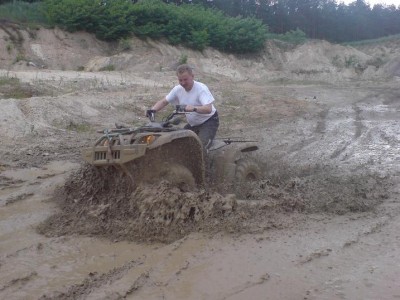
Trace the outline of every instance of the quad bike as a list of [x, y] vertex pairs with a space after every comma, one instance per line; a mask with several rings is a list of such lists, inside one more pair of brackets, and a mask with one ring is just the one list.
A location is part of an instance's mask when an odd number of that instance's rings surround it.
[[129, 128], [125, 126], [116, 124], [116, 128], [99, 131], [102, 135], [92, 147], [84, 149], [82, 153], [84, 160], [95, 167], [111, 167], [116, 169], [127, 176], [130, 182], [134, 185], [140, 182], [150, 182], [163, 179], [180, 186], [204, 186], [208, 183], [214, 186], [231, 186], [241, 182], [260, 179], [260, 170], [254, 160], [248, 154], [258, 149], [257, 142], [231, 138], [216, 139], [205, 149], [197, 135], [192, 131], [178, 126], [183, 112], [179, 104], [174, 111], [161, 122], [155, 122], [155, 111], [149, 115], [150, 123], [136, 128]]

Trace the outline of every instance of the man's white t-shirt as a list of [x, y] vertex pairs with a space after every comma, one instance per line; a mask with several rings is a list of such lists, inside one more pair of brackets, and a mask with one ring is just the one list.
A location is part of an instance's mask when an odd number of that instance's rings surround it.
[[[211, 103], [215, 100], [211, 93], [206, 85], [200, 82], [194, 81], [193, 88], [189, 91], [187, 91], [180, 85], [175, 86], [166, 97], [166, 99], [170, 104], [177, 105], [186, 105], [199, 106], [206, 105]], [[216, 108], [212, 104], [212, 110], [210, 114], [200, 114], [196, 112], [187, 113], [186, 116], [187, 122], [192, 126], [196, 126], [202, 124], [210, 118], [215, 112]]]

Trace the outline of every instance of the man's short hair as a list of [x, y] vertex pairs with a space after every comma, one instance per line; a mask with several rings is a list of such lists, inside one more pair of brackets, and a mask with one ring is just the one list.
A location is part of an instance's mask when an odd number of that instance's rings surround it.
[[178, 66], [176, 71], [177, 75], [184, 74], [182, 73], [187, 72], [192, 75], [193, 73], [193, 68], [187, 64], [183, 64]]

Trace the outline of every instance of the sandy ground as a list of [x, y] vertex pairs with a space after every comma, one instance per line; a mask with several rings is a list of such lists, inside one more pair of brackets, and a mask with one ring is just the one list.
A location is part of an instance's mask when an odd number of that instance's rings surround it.
[[[172, 71], [147, 72], [86, 72], [51, 70], [0, 71], [2, 75], [18, 77], [29, 88], [35, 87], [38, 95], [27, 99], [1, 99], [0, 196], [0, 298], [5, 299], [400, 299], [400, 122], [400, 93], [398, 77], [383, 81], [346, 81], [339, 83], [266, 81], [260, 78], [240, 80], [208, 75], [206, 71], [198, 74], [215, 94], [222, 121], [219, 136], [237, 136], [259, 140], [260, 148], [256, 156], [263, 170], [263, 180], [247, 187], [246, 196], [237, 199], [237, 209], [227, 216], [206, 220], [209, 224], [194, 224], [189, 231], [166, 242], [136, 240], [126, 235], [88, 231], [84, 235], [63, 215], [55, 194], [82, 165], [80, 150], [92, 144], [98, 136], [94, 131], [121, 122], [134, 125], [142, 123], [144, 110], [168, 91], [175, 79]], [[60, 217], [55, 224], [64, 230], [40, 234], [38, 228], [55, 215]], [[77, 219], [84, 224], [85, 217]]]

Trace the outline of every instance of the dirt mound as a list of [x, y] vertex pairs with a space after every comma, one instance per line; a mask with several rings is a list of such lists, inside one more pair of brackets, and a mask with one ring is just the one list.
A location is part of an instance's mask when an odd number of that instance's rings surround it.
[[84, 64], [94, 56], [99, 55], [103, 55], [112, 49], [112, 45], [98, 40], [91, 34], [83, 32], [68, 33], [57, 28], [53, 29], [39, 28], [31, 29], [23, 25], [10, 22], [3, 22], [0, 25], [0, 39], [4, 40], [6, 51], [0, 51], [0, 68], [17, 70], [20, 69], [44, 69], [42, 68], [65, 70], [76, 70], [82, 68]]
[[[391, 58], [398, 57], [393, 54], [383, 56], [380, 49], [369, 49], [368, 54], [349, 46], [335, 45], [325, 41], [311, 40], [301, 45], [294, 45], [272, 40], [267, 42], [264, 50], [255, 56], [241, 56], [223, 53], [211, 48], [206, 49], [200, 52], [180, 46], [173, 46], [166, 43], [162, 40], [143, 40], [133, 37], [125, 42], [123, 47], [115, 43], [108, 43], [97, 40], [94, 36], [84, 32], [67, 33], [57, 29], [38, 28], [37, 30], [31, 30], [20, 25], [11, 23], [4, 23], [0, 28], [0, 38], [6, 42], [6, 51], [0, 52], [0, 68], [12, 70], [28, 70], [49, 69], [83, 71], [123, 71], [149, 74], [149, 72], [158, 73], [174, 70], [179, 63], [185, 60], [196, 68], [196, 74], [207, 74], [208, 77], [213, 76], [217, 79], [226, 78], [236, 81], [250, 80], [249, 78], [271, 81], [282, 80], [341, 82], [351, 79], [363, 79], [380, 78], [381, 73], [377, 74], [380, 66]], [[385, 54], [393, 49], [389, 47]], [[366, 69], [368, 73], [363, 74]]]

